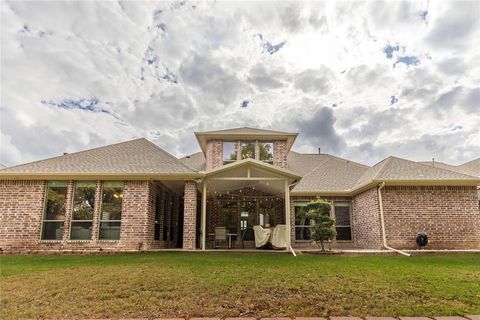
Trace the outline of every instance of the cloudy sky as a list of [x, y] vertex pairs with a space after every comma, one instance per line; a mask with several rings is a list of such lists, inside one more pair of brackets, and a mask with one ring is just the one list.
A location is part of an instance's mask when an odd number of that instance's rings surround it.
[[175, 155], [182, 156], [199, 150], [192, 131], [248, 126], [300, 132], [294, 150], [315, 154], [320, 146], [322, 151], [372, 165], [390, 155], [417, 160], [430, 160], [433, 156], [439, 161], [458, 164], [480, 157], [480, 3], [463, 1], [361, 2], [203, 2], [191, 1], [169, 2], [111, 1], [52, 2], [1, 2], [1, 44], [0, 163], [12, 165], [144, 136]]

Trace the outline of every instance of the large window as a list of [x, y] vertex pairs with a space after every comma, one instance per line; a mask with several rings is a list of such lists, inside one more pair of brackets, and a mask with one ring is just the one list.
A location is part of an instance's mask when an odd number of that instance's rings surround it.
[[350, 202], [334, 202], [335, 218], [336, 236], [336, 240], [352, 240], [351, 230], [350, 207]]
[[223, 144], [223, 163], [226, 164], [230, 163], [236, 160], [237, 160], [237, 150], [238, 146], [237, 142], [228, 141], [224, 141]]
[[313, 220], [311, 224], [311, 220], [307, 217], [305, 209], [307, 202], [298, 202], [294, 203], [295, 213], [295, 240], [310, 240], [310, 227], [313, 222]]
[[72, 217], [70, 236], [70, 240], [90, 240], [92, 235], [93, 215], [94, 211], [95, 197], [96, 183], [93, 181], [80, 181], [75, 183]]
[[259, 158], [260, 160], [268, 163], [273, 164], [273, 143], [271, 142], [259, 142]]
[[255, 159], [255, 141], [242, 141], [240, 145], [241, 151], [241, 158], [244, 159], [250, 158]]
[[102, 195], [102, 208], [100, 218], [99, 239], [104, 240], [116, 240], [120, 239], [120, 233], [122, 209], [123, 191], [123, 182], [113, 181], [108, 182], [103, 182]]
[[47, 185], [46, 197], [45, 200], [43, 220], [42, 233], [42, 239], [47, 240], [62, 240], [63, 236], [66, 207], [66, 200], [67, 196], [68, 182], [64, 181], [50, 181]]

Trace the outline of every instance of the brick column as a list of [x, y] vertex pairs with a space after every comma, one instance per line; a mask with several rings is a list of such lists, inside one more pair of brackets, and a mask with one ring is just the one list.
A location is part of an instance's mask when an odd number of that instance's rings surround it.
[[184, 214], [183, 237], [183, 250], [195, 250], [196, 244], [196, 220], [197, 198], [197, 189], [195, 181], [185, 181], [184, 200]]
[[278, 166], [283, 168], [287, 168], [287, 142], [284, 140], [280, 140], [276, 141], [273, 141], [273, 165]]
[[72, 215], [73, 203], [73, 201], [74, 181], [70, 180], [68, 184], [67, 191], [66, 201], [65, 212], [65, 217], [64, 228], [63, 241], [65, 241], [69, 240], [70, 236], [70, 231]]
[[100, 218], [101, 213], [102, 195], [102, 186], [101, 181], [97, 181], [96, 183], [95, 198], [94, 209], [92, 227], [92, 232], [91, 239], [96, 242], [99, 238], [99, 227], [101, 216]]

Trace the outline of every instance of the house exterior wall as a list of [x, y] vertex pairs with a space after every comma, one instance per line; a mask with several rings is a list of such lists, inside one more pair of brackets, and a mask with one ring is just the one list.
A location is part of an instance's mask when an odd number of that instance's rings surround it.
[[277, 141], [273, 141], [273, 165], [278, 166], [282, 168], [287, 168], [287, 141], [285, 140], [275, 140]]
[[403, 187], [387, 186], [382, 191], [385, 225], [388, 245], [397, 248], [412, 249], [416, 248], [415, 239], [418, 232], [426, 232], [429, 237], [429, 243], [426, 249], [480, 249], [480, 211], [475, 187], [419, 186], [411, 186]]
[[206, 162], [206, 170], [214, 169], [215, 168], [223, 165], [223, 141], [221, 140], [209, 140], [207, 143], [206, 148], [206, 152], [205, 156]]
[[19, 180], [21, 181], [0, 181], [0, 248], [4, 251], [14, 247], [21, 249], [27, 248], [36, 243], [40, 238], [42, 208], [45, 191], [45, 181]]
[[373, 248], [378, 249], [382, 247], [382, 236], [381, 229], [380, 212], [377, 189], [373, 188], [356, 195], [353, 199], [352, 206], [352, 219], [353, 225], [352, 232], [354, 235], [354, 245], [361, 248]]
[[69, 240], [71, 219], [74, 181], [70, 181], [68, 185], [63, 240], [41, 240], [41, 233], [45, 196], [46, 181], [2, 180], [0, 184], [0, 247], [4, 252], [87, 251], [96, 251], [100, 250], [119, 251], [147, 250], [156, 246], [153, 240], [154, 235], [155, 203], [154, 191], [155, 185], [150, 181], [124, 181], [120, 240], [98, 240], [98, 227], [101, 208], [101, 182], [97, 181], [95, 206], [92, 229], [92, 238], [88, 240]]

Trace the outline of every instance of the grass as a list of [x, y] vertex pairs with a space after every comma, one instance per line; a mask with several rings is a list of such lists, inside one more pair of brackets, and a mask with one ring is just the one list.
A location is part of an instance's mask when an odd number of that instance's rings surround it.
[[298, 256], [274, 254], [171, 253], [74, 256], [0, 256], [0, 309], [2, 319], [23, 318], [83, 318], [130, 317], [253, 316], [326, 316], [330, 315], [373, 316], [416, 316], [480, 314], [480, 254], [460, 254], [406, 257], [400, 256]]

